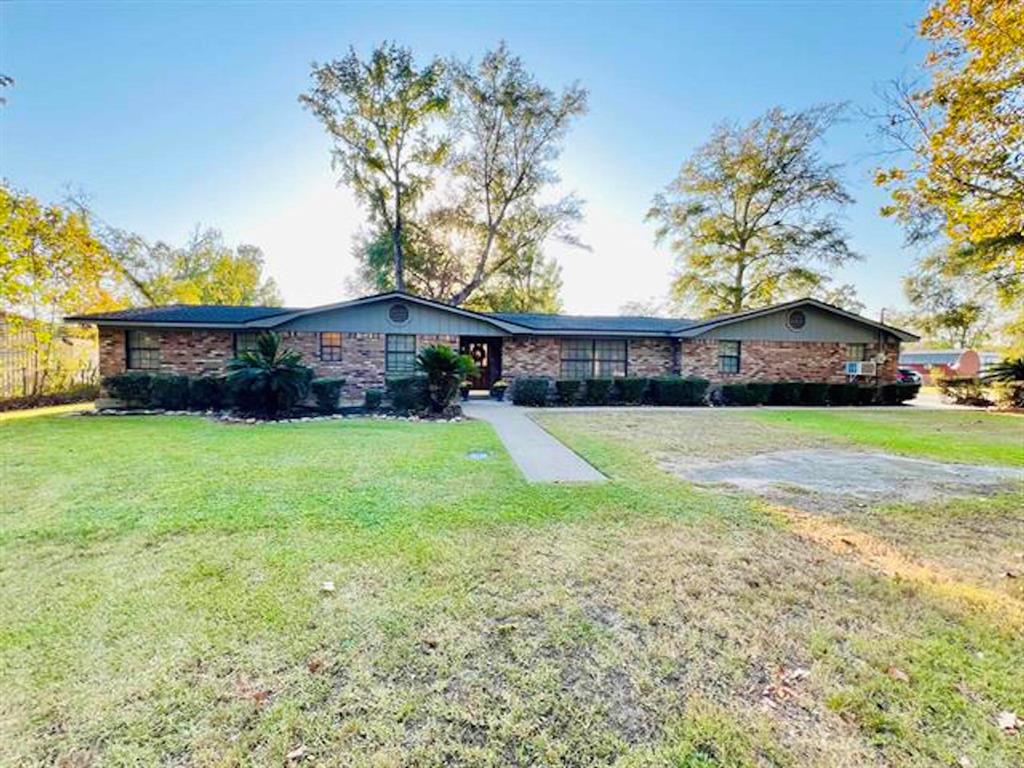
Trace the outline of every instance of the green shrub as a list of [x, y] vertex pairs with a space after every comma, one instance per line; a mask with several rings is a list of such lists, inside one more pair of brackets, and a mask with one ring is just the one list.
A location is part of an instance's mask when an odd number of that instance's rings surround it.
[[219, 376], [206, 375], [189, 379], [189, 401], [192, 408], [203, 410], [212, 409], [216, 410], [228, 404], [226, 378]]
[[999, 408], [1006, 409], [1019, 409], [1024, 408], [1024, 381], [1013, 381], [997, 380], [992, 383], [991, 390], [996, 404]]
[[605, 405], [609, 403], [613, 383], [613, 379], [608, 378], [585, 379], [584, 399], [587, 403], [593, 405]]
[[394, 377], [386, 379], [386, 392], [392, 408], [401, 413], [415, 413], [427, 410], [430, 406], [430, 399], [428, 387], [428, 380], [426, 376], [417, 374], [408, 376]]
[[[987, 395], [986, 389], [981, 380], [976, 378], [960, 377], [935, 377], [935, 383], [941, 393], [958, 404], [978, 406], [986, 406], [992, 404]], [[884, 391], [881, 397], [883, 404], [893, 404], [886, 402]]]
[[748, 396], [748, 401], [750, 405], [762, 405], [768, 403], [772, 388], [771, 383], [761, 382], [753, 382], [747, 384]]
[[829, 405], [834, 406], [845, 406], [856, 405], [858, 401], [858, 385], [851, 383], [836, 383], [828, 385], [827, 400]]
[[333, 413], [338, 407], [341, 393], [346, 380], [342, 378], [332, 377], [314, 378], [311, 383], [311, 390], [319, 410], [325, 413]]
[[568, 406], [574, 405], [577, 401], [579, 397], [582, 381], [577, 379], [563, 379], [555, 381], [555, 387], [558, 403]]
[[427, 386], [428, 405], [434, 413], [443, 413], [454, 403], [458, 396], [461, 383], [477, 374], [477, 367], [470, 355], [460, 354], [445, 345], [432, 345], [423, 348], [416, 356], [416, 368], [426, 376]]
[[257, 337], [257, 348], [243, 351], [227, 364], [229, 387], [234, 403], [243, 411], [271, 415], [289, 410], [307, 396], [313, 375], [312, 369], [302, 365], [300, 353], [282, 347], [280, 335], [272, 332], [263, 332]]
[[547, 378], [517, 378], [512, 389], [512, 398], [515, 405], [532, 406], [542, 406], [547, 403], [551, 380]]
[[153, 407], [169, 410], [183, 410], [189, 407], [189, 376], [174, 374], [160, 374], [152, 377], [150, 389], [150, 402]]
[[804, 386], [802, 382], [772, 382], [769, 396], [768, 403], [772, 405], [795, 405], [801, 402], [802, 391]]
[[800, 400], [801, 404], [811, 406], [824, 406], [827, 402], [829, 387], [828, 383], [818, 382], [805, 382], [801, 390], [801, 396]]
[[372, 412], [377, 410], [380, 408], [383, 398], [383, 393], [380, 389], [374, 388], [365, 389], [364, 396], [364, 404], [367, 411]]
[[110, 397], [120, 401], [125, 405], [131, 407], [145, 407], [149, 405], [151, 384], [154, 375], [143, 372], [134, 371], [110, 376], [103, 379], [103, 386]]
[[694, 406], [702, 404], [710, 381], [694, 377], [667, 376], [654, 378], [649, 381], [648, 394], [649, 401], [659, 406]]
[[915, 383], [891, 383], [883, 385], [881, 389], [881, 403], [884, 405], [898, 405], [903, 403], [916, 397], [920, 389], [920, 385]]
[[858, 392], [857, 405], [868, 406], [875, 404], [878, 395], [877, 388], [870, 386], [865, 386], [857, 385]]
[[613, 401], [629, 404], [637, 404], [643, 402], [649, 386], [649, 380], [645, 378], [626, 377], [616, 379], [612, 396]]
[[772, 390], [772, 384], [752, 382], [746, 383], [724, 384], [721, 390], [723, 402], [727, 405], [744, 406], [750, 406], [763, 404], [767, 402]]

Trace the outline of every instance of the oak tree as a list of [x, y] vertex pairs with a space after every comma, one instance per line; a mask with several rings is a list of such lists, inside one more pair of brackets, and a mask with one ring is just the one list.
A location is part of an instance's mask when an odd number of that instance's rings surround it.
[[709, 139], [684, 163], [676, 179], [655, 197], [647, 218], [657, 224], [656, 239], [667, 242], [678, 257], [679, 272], [673, 284], [674, 299], [705, 314], [739, 311], [772, 303], [784, 297], [812, 293], [828, 281], [829, 271], [859, 257], [850, 248], [837, 216], [852, 200], [840, 179], [838, 166], [826, 162], [817, 150], [823, 136], [842, 114], [839, 105], [823, 105], [793, 113], [776, 107], [746, 125], [720, 124]]

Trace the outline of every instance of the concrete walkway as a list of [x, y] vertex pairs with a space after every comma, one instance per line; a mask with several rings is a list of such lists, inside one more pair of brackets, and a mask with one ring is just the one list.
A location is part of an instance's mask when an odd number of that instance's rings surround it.
[[523, 409], [506, 402], [487, 400], [472, 400], [462, 403], [463, 410], [466, 416], [491, 423], [509, 453], [529, 482], [574, 483], [606, 481], [606, 477], [529, 418]]

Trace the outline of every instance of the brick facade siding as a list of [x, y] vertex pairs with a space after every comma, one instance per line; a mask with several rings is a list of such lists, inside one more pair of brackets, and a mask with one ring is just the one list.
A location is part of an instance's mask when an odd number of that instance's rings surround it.
[[[300, 353], [303, 363], [312, 367], [318, 377], [340, 377], [347, 380], [341, 398], [351, 400], [361, 400], [366, 389], [385, 387], [385, 333], [343, 333], [341, 361], [325, 361], [320, 359], [319, 336], [318, 332], [284, 332], [281, 344]], [[234, 357], [234, 332], [213, 330], [156, 330], [160, 337], [161, 360], [159, 372], [198, 375], [223, 373], [229, 360]], [[124, 329], [101, 327], [99, 333], [101, 377], [126, 371], [126, 337]], [[418, 335], [417, 350], [432, 344], [443, 344], [458, 350], [458, 336], [440, 335]]]
[[[847, 357], [847, 344], [838, 342], [742, 341], [739, 374], [719, 374], [717, 340], [637, 338], [628, 341], [628, 371], [631, 376], [651, 377], [676, 373], [706, 378], [715, 383], [782, 380], [840, 382], [846, 381], [842, 369]], [[342, 333], [342, 359], [336, 362], [320, 360], [318, 332], [284, 332], [283, 343], [301, 353], [304, 363], [314, 368], [317, 376], [345, 377], [344, 400], [360, 400], [366, 388], [383, 388], [385, 383], [385, 333]], [[234, 356], [234, 334], [226, 330], [156, 330], [161, 339], [160, 371], [196, 375], [222, 373], [227, 362]], [[559, 337], [521, 336], [502, 339], [502, 378], [512, 383], [517, 377], [560, 377], [561, 346]], [[99, 328], [100, 372], [103, 377], [126, 371], [126, 340], [124, 328]], [[895, 342], [885, 345], [886, 361], [879, 371], [884, 382], [896, 380], [899, 345]], [[459, 337], [452, 335], [418, 335], [417, 348], [440, 343], [458, 349]], [[869, 357], [877, 354], [878, 345], [868, 344]]]
[[[841, 383], [847, 380], [842, 367], [847, 360], [847, 344], [842, 342], [742, 341], [739, 374], [720, 374], [718, 368], [719, 341], [709, 339], [684, 339], [678, 342], [668, 339], [640, 339], [628, 340], [628, 372], [630, 376], [649, 377], [676, 374], [705, 378], [715, 383], [761, 381], [805, 381]], [[557, 379], [560, 374], [561, 361], [560, 340], [556, 337], [506, 337], [503, 346], [503, 378], [511, 382], [517, 377], [544, 377]], [[883, 381], [895, 381], [898, 364], [899, 344], [892, 343], [885, 345], [886, 361], [879, 370]], [[868, 357], [874, 357], [878, 350], [878, 344], [867, 344]]]

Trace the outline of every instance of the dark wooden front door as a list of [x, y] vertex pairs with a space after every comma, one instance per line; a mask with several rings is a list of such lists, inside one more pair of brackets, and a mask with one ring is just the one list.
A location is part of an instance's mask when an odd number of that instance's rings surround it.
[[478, 371], [477, 375], [471, 379], [473, 389], [489, 389], [501, 376], [501, 338], [473, 337], [460, 337], [460, 352], [469, 355], [477, 365]]

